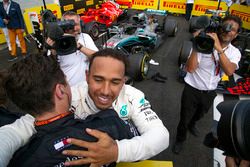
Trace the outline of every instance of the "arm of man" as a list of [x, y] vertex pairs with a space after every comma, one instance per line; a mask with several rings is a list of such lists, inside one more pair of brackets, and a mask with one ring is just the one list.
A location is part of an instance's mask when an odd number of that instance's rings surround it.
[[[185, 65], [185, 67], [187, 71], [187, 72], [192, 73], [198, 68], [198, 59], [197, 52], [193, 47], [190, 52], [189, 56]], [[201, 31], [200, 29], [198, 30], [197, 30], [193, 33], [193, 37], [194, 37], [198, 36]]]
[[[78, 150], [67, 150], [62, 153], [73, 156], [85, 157], [78, 160], [65, 163], [66, 166], [75, 165], [79, 165], [86, 164], [90, 163], [100, 165], [107, 164], [114, 161], [119, 162], [130, 162], [147, 159], [159, 153], [167, 148], [169, 144], [169, 132], [158, 117], [156, 113], [152, 111], [151, 107], [149, 103], [145, 98], [142, 92], [130, 86], [126, 86], [130, 91], [130, 97], [132, 97], [129, 101], [127, 98], [127, 102], [131, 104], [131, 110], [129, 114], [129, 118], [135, 125], [141, 135], [142, 136], [137, 136], [131, 139], [116, 140], [116, 144], [113, 139], [106, 134], [102, 132], [96, 130], [86, 131], [91, 135], [97, 138], [97, 142], [88, 142], [75, 139], [70, 139], [68, 142], [77, 146], [87, 148], [88, 151]], [[118, 113], [118, 115], [120, 111], [118, 103], [114, 108]], [[154, 140], [152, 140], [152, 136], [154, 136]]]
[[[129, 101], [131, 104], [131, 110], [129, 114], [129, 118], [134, 124], [141, 136], [136, 136], [131, 139], [125, 139], [117, 141], [118, 147], [118, 157], [117, 162], [131, 162], [141, 160], [148, 159], [158, 154], [164, 150], [169, 146], [169, 133], [167, 129], [156, 113], [151, 109], [151, 105], [145, 98], [144, 93], [137, 89], [126, 84], [126, 89], [127, 89], [126, 93], [129, 97]], [[115, 109], [118, 113], [121, 111]], [[152, 136], [154, 136], [154, 140], [152, 140]]]
[[187, 60], [186, 65], [185, 63], [185, 67], [187, 71], [187, 72], [192, 73], [197, 69], [198, 65], [198, 60], [197, 51], [195, 49], [191, 49], [191, 53], [188, 59]]
[[[231, 62], [223, 49], [221, 45], [218, 37], [216, 33], [208, 33], [209, 36], [214, 39], [214, 47], [217, 51], [219, 55], [219, 58], [220, 64], [222, 68], [226, 75], [231, 76], [235, 71], [237, 67], [237, 63], [235, 62]], [[235, 55], [235, 57], [239, 57], [239, 55]]]
[[0, 143], [1, 147], [0, 152], [0, 164], [4, 166], [8, 166], [7, 165], [15, 152], [16, 151], [22, 146], [28, 142], [30, 137], [35, 133], [34, 125], [34, 118], [30, 115], [26, 114], [26, 115], [21, 117], [21, 118], [16, 120], [14, 123], [7, 125], [4, 126], [0, 128]]
[[95, 44], [91, 37], [87, 34], [83, 33], [81, 33], [78, 41], [78, 49], [80, 46], [80, 51], [84, 54], [89, 58], [97, 51], [98, 51], [98, 49]]

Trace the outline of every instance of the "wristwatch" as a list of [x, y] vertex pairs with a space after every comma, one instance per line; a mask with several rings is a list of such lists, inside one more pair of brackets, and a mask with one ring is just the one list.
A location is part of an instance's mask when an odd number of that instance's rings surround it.
[[220, 55], [224, 53], [224, 50], [220, 51], [222, 52], [217, 52], [219, 56]]

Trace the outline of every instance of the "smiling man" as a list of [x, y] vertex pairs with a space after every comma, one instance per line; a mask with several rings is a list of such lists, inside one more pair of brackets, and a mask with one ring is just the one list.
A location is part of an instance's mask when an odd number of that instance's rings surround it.
[[[169, 144], [169, 132], [157, 115], [151, 108], [150, 103], [146, 100], [144, 95], [140, 90], [125, 84], [125, 72], [127, 68], [127, 58], [119, 52], [111, 49], [104, 49], [94, 54], [90, 59], [89, 71], [86, 75], [87, 83], [85, 82], [74, 87], [71, 87], [72, 95], [72, 104], [76, 109], [75, 115], [79, 118], [84, 119], [89, 115], [96, 113], [104, 109], [114, 109], [121, 118], [128, 124], [135, 135], [141, 134], [140, 136], [136, 136], [130, 139], [115, 140], [105, 133], [94, 129], [88, 130], [86, 132], [98, 139], [97, 142], [88, 142], [71, 138], [67, 140], [67, 142], [83, 148], [87, 148], [87, 150], [65, 150], [63, 154], [72, 156], [83, 157], [81, 159], [69, 162], [65, 162], [65, 165], [77, 165], [88, 164], [101, 165], [113, 162], [131, 162], [150, 158], [154, 156], [167, 148]], [[32, 134], [36, 132], [33, 125], [34, 120], [30, 115], [26, 115], [12, 124], [0, 128], [0, 143], [1, 147], [0, 152], [0, 162], [4, 162], [1, 164], [6, 164], [13, 153], [19, 147], [27, 143]], [[152, 140], [152, 136], [154, 136], [154, 140]]]

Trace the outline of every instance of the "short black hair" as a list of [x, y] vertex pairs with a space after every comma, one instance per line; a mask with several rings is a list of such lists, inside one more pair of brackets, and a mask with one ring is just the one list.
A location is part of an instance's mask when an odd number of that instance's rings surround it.
[[238, 32], [242, 31], [241, 30], [242, 24], [242, 19], [241, 21], [240, 17], [233, 15], [229, 15], [227, 16], [222, 19], [222, 23], [226, 22], [227, 21], [232, 20], [238, 24], [239, 26]]
[[32, 54], [28, 56], [24, 59], [13, 64], [8, 70], [8, 75], [5, 83], [6, 93], [9, 98], [21, 109], [26, 112], [32, 115], [39, 115], [50, 110], [54, 108], [54, 100], [53, 96], [56, 85], [59, 84], [67, 85], [64, 73], [61, 70], [58, 62], [54, 56], [46, 56], [41, 53], [36, 54]]
[[127, 70], [129, 63], [128, 64], [128, 59], [127, 55], [126, 55], [122, 52], [118, 50], [114, 49], [107, 48], [105, 49], [99, 50], [99, 51], [94, 53], [91, 57], [89, 61], [89, 72], [91, 69], [91, 67], [95, 58], [100, 57], [110, 57], [120, 61], [124, 64], [125, 68], [125, 70], [124, 74], [127, 74]]

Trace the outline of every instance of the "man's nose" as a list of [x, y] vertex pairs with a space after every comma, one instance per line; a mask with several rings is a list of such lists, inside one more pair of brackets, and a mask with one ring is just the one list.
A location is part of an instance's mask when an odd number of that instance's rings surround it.
[[110, 85], [108, 82], [105, 82], [102, 87], [102, 93], [105, 95], [109, 95], [111, 90]]

